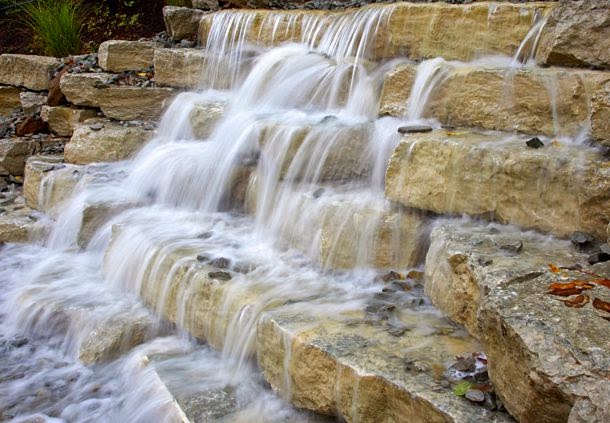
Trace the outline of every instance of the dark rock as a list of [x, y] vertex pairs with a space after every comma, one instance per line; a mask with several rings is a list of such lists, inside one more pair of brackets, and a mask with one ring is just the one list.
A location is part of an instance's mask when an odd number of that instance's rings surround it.
[[606, 244], [602, 244], [599, 248], [601, 252], [606, 254], [610, 254], [610, 245]]
[[218, 258], [216, 258], [210, 261], [210, 265], [217, 268], [224, 269], [228, 268], [229, 267], [231, 262], [229, 259], [222, 257]]
[[317, 199], [318, 198], [319, 198], [324, 194], [325, 190], [324, 188], [317, 188], [313, 193], [313, 197]]
[[327, 115], [319, 122], [322, 124], [324, 124], [329, 122], [333, 122], [337, 120], [337, 117], [333, 115]]
[[600, 250], [600, 251], [597, 252], [589, 256], [587, 260], [589, 264], [593, 265], [593, 264], [605, 262], [610, 260], [610, 254], [604, 252]]
[[48, 130], [47, 129], [47, 124], [40, 117], [30, 116], [26, 116], [25, 120], [15, 126], [15, 132], [17, 136], [23, 136], [27, 134], [34, 134]]
[[476, 402], [484, 402], [485, 400], [485, 394], [481, 391], [477, 389], [469, 389], [466, 394], [465, 396], [469, 401]]
[[232, 279], [232, 277], [230, 273], [222, 271], [218, 271], [216, 272], [212, 272], [208, 273], [208, 276], [213, 279], [216, 279], [222, 281], [228, 281]]
[[544, 143], [537, 137], [534, 137], [527, 141], [526, 144], [528, 147], [536, 149], [543, 147], [544, 147]]
[[404, 278], [401, 274], [395, 271], [389, 271], [389, 272], [381, 276], [380, 279], [384, 282], [390, 282], [396, 280], [403, 280]]
[[488, 258], [484, 258], [482, 257], [477, 260], [480, 265], [485, 267], [490, 265], [493, 264], [493, 259]]
[[196, 43], [195, 42], [184, 39], [179, 43], [180, 47], [186, 48], [190, 48], [195, 47]]
[[521, 241], [516, 241], [516, 242], [508, 244], [504, 244], [500, 246], [500, 249], [510, 253], [519, 253], [523, 248], [523, 242]]
[[197, 238], [204, 239], [208, 239], [212, 237], [214, 233], [213, 231], [206, 231], [197, 237]]
[[403, 126], [398, 128], [398, 133], [402, 134], [421, 133], [430, 132], [434, 129], [430, 126], [426, 125], [411, 125], [407, 126]]
[[211, 259], [210, 258], [209, 256], [200, 254], [196, 256], [196, 260], [199, 262], [207, 262]]
[[96, 123], [89, 125], [89, 127], [91, 130], [98, 131], [104, 128], [104, 124], [99, 122], [97, 123]]
[[594, 237], [591, 234], [580, 231], [576, 231], [571, 235], [570, 239], [573, 245], [579, 248], [584, 249], [591, 247], [594, 241]]
[[47, 100], [47, 104], [50, 106], [55, 107], [60, 105], [66, 103], [66, 99], [63, 93], [60, 88], [60, 83], [61, 77], [69, 71], [69, 67], [63, 67], [49, 83], [49, 92]]
[[10, 344], [12, 347], [19, 348], [27, 344], [28, 343], [28, 339], [23, 337], [16, 337], [10, 341]]

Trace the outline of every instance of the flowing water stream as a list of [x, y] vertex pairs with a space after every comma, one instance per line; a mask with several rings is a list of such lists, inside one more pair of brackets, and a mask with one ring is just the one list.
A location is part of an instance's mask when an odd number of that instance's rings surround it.
[[[376, 235], [381, 224], [389, 225], [393, 245], [400, 246], [401, 213], [383, 197], [384, 175], [389, 156], [399, 139], [397, 128], [411, 122], [439, 127], [438, 122], [423, 118], [427, 100], [454, 65], [437, 58], [420, 64], [405, 118], [376, 118], [383, 75], [397, 62], [369, 63], [369, 50], [374, 47], [376, 29], [393, 9], [368, 7], [350, 14], [290, 17], [275, 14], [274, 37], [300, 34], [302, 42], [269, 49], [247, 45], [245, 34], [256, 18], [246, 13], [224, 12], [215, 15], [205, 46], [209, 54], [207, 88], [178, 96], [161, 121], [158, 134], [131, 162], [88, 166], [72, 197], [60, 205], [49, 237], [39, 245], [7, 245], [0, 256], [0, 410], [5, 410], [2, 418], [39, 416], [47, 421], [176, 421], [171, 397], [158, 381], [159, 374], [175, 396], [188, 399], [196, 393], [207, 392], [206, 401], [191, 404], [203, 421], [322, 421], [326, 419], [295, 409], [269, 389], [252, 360], [257, 324], [267, 311], [286, 306], [336, 318], [342, 311], [365, 306], [376, 289]], [[188, 288], [177, 298], [170, 288], [173, 277], [195, 285], [197, 273], [183, 269], [200, 255], [199, 261], [224, 259], [234, 281], [223, 293], [217, 317], [204, 324], [205, 338], [218, 349], [197, 343], [185, 330], [194, 320]], [[207, 140], [196, 139], [187, 118], [195, 106], [211, 102], [224, 103], [224, 116]], [[83, 210], [91, 204], [109, 205], [120, 212], [87, 239], [85, 251], [78, 250]], [[106, 358], [105, 364], [94, 364], [99, 357], [87, 355], [87, 348], [113, 336], [122, 354]], [[439, 313], [425, 302], [413, 329], [427, 334], [430, 319], [439, 319]], [[137, 331], [116, 337], [112, 329], [128, 321]], [[380, 267], [406, 269], [414, 265], [400, 257]], [[237, 300], [246, 297], [255, 289], [259, 299], [236, 311]], [[52, 173], [41, 188], [48, 194], [55, 184]], [[83, 172], [82, 167], [66, 166], [69, 172]], [[361, 216], [353, 232], [353, 216]], [[162, 317], [171, 314], [176, 326]], [[140, 345], [130, 349], [134, 336]]]

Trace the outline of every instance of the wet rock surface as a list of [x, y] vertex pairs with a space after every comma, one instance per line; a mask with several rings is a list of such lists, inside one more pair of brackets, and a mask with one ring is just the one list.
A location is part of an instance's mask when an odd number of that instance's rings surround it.
[[386, 176], [386, 196], [407, 206], [443, 214], [485, 215], [499, 221], [550, 232], [560, 236], [568, 236], [577, 231], [589, 232], [599, 239], [605, 236], [609, 196], [610, 166], [594, 149], [559, 144], [553, 148], [532, 149], [525, 146], [525, 140], [469, 131], [447, 131], [441, 130], [426, 134], [412, 134], [405, 137], [395, 150], [389, 164]]
[[[564, 421], [574, 417], [570, 412], [581, 415], [586, 407], [586, 421], [606, 421], [609, 417], [607, 406], [609, 393], [607, 384], [609, 356], [606, 351], [610, 341], [604, 328], [610, 314], [599, 305], [610, 298], [610, 290], [605, 282], [610, 274], [608, 263], [589, 267], [586, 254], [573, 248], [568, 241], [552, 240], [533, 233], [520, 232], [512, 228], [495, 227], [493, 234], [488, 226], [447, 224], [433, 230], [431, 247], [426, 262], [426, 290], [434, 304], [480, 339], [487, 354], [491, 379], [503, 403], [513, 416], [523, 421]], [[519, 255], [505, 255], [497, 247], [501, 244], [519, 240], [525, 245]], [[582, 289], [570, 290], [579, 281], [591, 281]], [[483, 266], [479, 258], [493, 257], [493, 263]], [[598, 308], [589, 301], [589, 297], [598, 299]]]
[[125, 126], [118, 122], [105, 120], [96, 123], [103, 127], [96, 126], [92, 121], [76, 124], [72, 138], [65, 148], [65, 159], [68, 163], [79, 164], [85, 164], [95, 162], [104, 162], [124, 160], [131, 156], [153, 136], [153, 131], [145, 129], [143, 123]]

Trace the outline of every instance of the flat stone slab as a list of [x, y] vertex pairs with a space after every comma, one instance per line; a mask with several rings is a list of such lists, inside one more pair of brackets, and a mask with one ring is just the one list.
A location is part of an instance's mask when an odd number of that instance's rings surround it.
[[60, 80], [60, 87], [67, 100], [71, 103], [78, 106], [96, 107], [100, 107], [99, 98], [99, 87], [108, 86], [107, 82], [112, 76], [112, 74], [106, 73], [65, 73]]
[[97, 91], [99, 106], [106, 117], [113, 119], [125, 121], [134, 120], [155, 120], [159, 118], [166, 107], [177, 93], [174, 89], [157, 87], [151, 88], [147, 88], [131, 86], [111, 86]]
[[[422, 117], [434, 117], [444, 124], [465, 127], [474, 127], [494, 130], [513, 131], [554, 136], [576, 136], [590, 124], [595, 128], [600, 125], [605, 125], [604, 114], [590, 116], [594, 96], [602, 90], [605, 83], [610, 80], [610, 72], [555, 68], [508, 69], [482, 65], [454, 65], [445, 63], [446, 78], [433, 89]], [[409, 97], [417, 72], [415, 66], [406, 64], [398, 66], [386, 75], [380, 103], [380, 114], [397, 116], [406, 115]], [[595, 138], [602, 141], [610, 139], [610, 135], [597, 131]]]
[[[263, 198], [276, 198], [280, 205], [269, 203], [257, 204], [259, 175], [253, 172], [246, 197], [246, 211], [259, 217], [266, 216], [271, 220], [276, 219], [272, 225], [275, 233], [285, 245], [298, 249], [326, 269], [344, 270], [360, 267], [371, 267], [383, 269], [391, 269], [416, 267], [424, 256], [425, 234], [429, 221], [425, 214], [393, 206], [382, 199], [372, 197], [369, 191], [344, 192], [329, 185], [319, 185], [304, 189], [293, 187], [286, 183], [279, 185], [276, 194], [263, 194]], [[282, 216], [293, 216], [289, 219], [282, 219]]]
[[154, 135], [154, 131], [145, 129], [143, 125], [124, 126], [117, 122], [106, 120], [90, 121], [76, 124], [73, 135], [66, 147], [64, 153], [66, 162], [76, 164], [86, 164], [96, 162], [108, 162], [124, 160], [132, 156]]
[[63, 150], [66, 140], [59, 138], [45, 138], [37, 139], [25, 137], [19, 138], [10, 138], [0, 139], [0, 170], [15, 176], [21, 176], [24, 174], [25, 164], [29, 156], [40, 154], [51, 154]]
[[59, 66], [61, 62], [59, 58], [32, 55], [12, 54], [4, 54], [0, 56], [0, 84], [10, 85], [24, 87], [34, 91], [39, 91], [48, 90], [50, 81], [54, 72]]
[[599, 152], [587, 147], [581, 147], [546, 141], [546, 147], [535, 149], [526, 146], [527, 137], [457, 130], [453, 131], [439, 130], [426, 134], [412, 134], [404, 137], [393, 153], [386, 174], [386, 197], [409, 207], [444, 214], [484, 215], [505, 223], [512, 223], [527, 228], [533, 228], [566, 237], [579, 230], [591, 233], [600, 238], [606, 238], [605, 229], [610, 218], [610, 163], [602, 158]]
[[[416, 60], [441, 56], [448, 59], [469, 60], [484, 54], [513, 55], [531, 27], [534, 14], [552, 8], [554, 4], [544, 3], [518, 4], [477, 2], [467, 5], [452, 5], [443, 3], [419, 4], [405, 2], [389, 5], [381, 5], [372, 10], [367, 8], [340, 12], [297, 10], [292, 11], [278, 10], [255, 10], [223, 11], [202, 16], [199, 27], [199, 44], [205, 46], [215, 19], [233, 20], [233, 24], [222, 27], [248, 42], [265, 46], [277, 45], [289, 41], [301, 42], [306, 34], [321, 34], [328, 28], [335, 29], [338, 24], [354, 23], [354, 33], [360, 34], [366, 26], [369, 31], [370, 25], [362, 25], [362, 18], [375, 24], [375, 35], [370, 37], [365, 49], [359, 53], [368, 59], [375, 60], [400, 57], [406, 57]], [[346, 56], [355, 56], [355, 47], [350, 51], [340, 53]], [[314, 44], [322, 37], [318, 36]]]
[[20, 197], [10, 204], [0, 205], [0, 243], [20, 243], [31, 242], [41, 238], [46, 232], [48, 228], [44, 222], [40, 221], [41, 216], [33, 210], [25, 205], [24, 197]]
[[[610, 274], [610, 262], [589, 266], [586, 261], [587, 255], [575, 250], [568, 241], [560, 241], [529, 232], [520, 232], [513, 227], [489, 226], [456, 222], [441, 225], [432, 231], [430, 250], [426, 259], [425, 288], [433, 302], [452, 319], [465, 325], [471, 333], [480, 339], [488, 356], [488, 365], [492, 381], [508, 410], [520, 421], [570, 421], [605, 422], [610, 418], [610, 387], [607, 382], [610, 375], [610, 333], [608, 329], [610, 313], [593, 307], [599, 301], [610, 301], [610, 289], [607, 285]], [[570, 296], [551, 295], [552, 284], [564, 284], [590, 281], [592, 288]], [[567, 270], [579, 264], [584, 267], [579, 270]], [[512, 249], [513, 245], [522, 245], [519, 251]]]
[[98, 61], [99, 65], [104, 71], [109, 72], [137, 71], [153, 65], [153, 61], [155, 49], [159, 47], [158, 43], [146, 41], [109, 40], [100, 44], [98, 52]]
[[[145, 226], [169, 223], [162, 216], [158, 222], [147, 221], [140, 227], [129, 219], [114, 227], [111, 242], [106, 252], [105, 265], [110, 277], [121, 278], [124, 271], [135, 272], [132, 261], [139, 263], [137, 273], [146, 279], [130, 281], [147, 304], [163, 317], [213, 346], [237, 353], [242, 357], [254, 355], [271, 386], [299, 407], [325, 414], [344, 416], [348, 421], [376, 422], [381, 421], [398, 421], [406, 415], [410, 421], [512, 421], [506, 414], [490, 412], [455, 395], [441, 384], [445, 363], [466, 352], [479, 350], [477, 344], [427, 305], [416, 287], [389, 300], [396, 308], [387, 322], [365, 307], [373, 303], [356, 301], [350, 306], [322, 288], [317, 277], [303, 280], [298, 290], [285, 290], [282, 281], [262, 268], [241, 274], [233, 264], [220, 266], [220, 261], [206, 260], [204, 246], [214, 234], [192, 238], [174, 226], [175, 236], [167, 232], [151, 237]], [[123, 257], [123, 244], [136, 238], [139, 246], [137, 256]], [[173, 215], [194, 235], [200, 228], [186, 217]], [[392, 325], [401, 325], [402, 331], [391, 335]], [[236, 335], [255, 332], [256, 337], [240, 337]], [[140, 261], [140, 254], [149, 259]]]
[[188, 39], [193, 40], [197, 38], [199, 22], [204, 14], [202, 10], [193, 9], [185, 7], [165, 6], [163, 9], [163, 17], [167, 34], [176, 40]]

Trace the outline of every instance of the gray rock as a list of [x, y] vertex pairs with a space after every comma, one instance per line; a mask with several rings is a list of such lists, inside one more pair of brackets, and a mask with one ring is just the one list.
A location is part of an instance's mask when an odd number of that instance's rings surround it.
[[430, 126], [426, 125], [412, 125], [408, 126], [403, 126], [398, 128], [398, 133], [402, 134], [419, 133], [431, 132], [434, 129]]
[[465, 397], [469, 400], [473, 402], [484, 402], [485, 400], [485, 395], [482, 391], [475, 389], [469, 389], [466, 394]]

